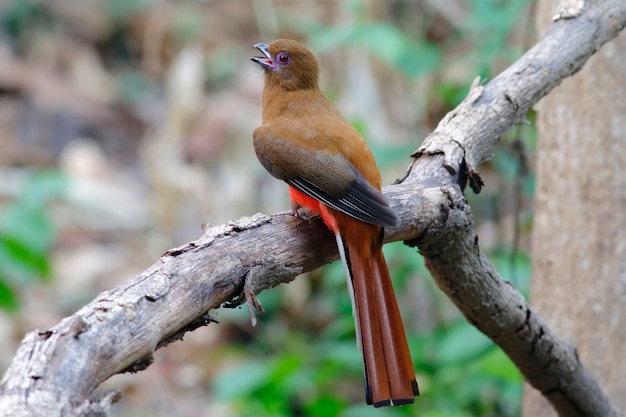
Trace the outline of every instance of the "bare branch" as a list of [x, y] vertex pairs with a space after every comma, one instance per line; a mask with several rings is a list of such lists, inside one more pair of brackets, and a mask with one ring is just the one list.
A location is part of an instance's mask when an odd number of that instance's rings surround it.
[[[486, 159], [503, 133], [522, 120], [528, 108], [568, 76], [574, 74], [601, 45], [615, 36], [626, 24], [626, 4], [621, 0], [589, 0], [577, 18], [557, 21], [538, 44], [516, 63], [484, 87], [475, 83], [466, 100], [445, 118], [414, 155], [415, 159], [406, 177], [400, 183], [384, 189], [402, 218], [402, 226], [387, 232], [387, 240], [404, 240], [419, 247], [434, 278], [470, 321], [499, 345], [513, 360], [530, 383], [542, 392], [563, 416], [619, 416], [618, 411], [614, 409], [568, 343], [559, 338], [510, 284], [502, 280], [481, 251], [472, 226], [471, 214], [459, 186], [468, 182], [478, 191], [482, 183], [474, 168]], [[311, 223], [286, 215], [257, 215], [208, 230], [200, 239], [169, 251], [150, 268], [125, 284], [101, 294], [92, 302], [51, 329], [31, 332], [24, 339], [0, 386], [0, 416], [74, 416], [103, 415], [118, 393], [110, 393], [97, 398], [91, 397], [94, 388], [116, 372], [141, 370], [149, 365], [155, 349], [181, 337], [187, 331], [211, 322], [207, 312], [240, 295], [246, 282], [257, 293], [336, 259], [337, 255], [332, 237], [318, 220]]]

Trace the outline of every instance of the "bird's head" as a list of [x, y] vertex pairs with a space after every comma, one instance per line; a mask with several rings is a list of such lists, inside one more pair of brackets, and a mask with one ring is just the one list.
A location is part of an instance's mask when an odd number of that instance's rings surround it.
[[275, 86], [287, 90], [318, 89], [319, 66], [318, 62], [312, 52], [305, 47], [302, 43], [288, 39], [279, 39], [272, 42], [268, 45], [263, 43], [259, 43], [253, 46], [260, 51], [263, 56], [253, 57], [250, 59], [261, 66], [265, 70], [266, 86]]

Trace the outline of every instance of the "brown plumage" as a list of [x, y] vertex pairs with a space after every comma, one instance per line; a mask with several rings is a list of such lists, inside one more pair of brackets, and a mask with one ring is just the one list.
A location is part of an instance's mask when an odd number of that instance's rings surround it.
[[265, 70], [265, 86], [263, 96], [262, 125], [253, 132], [254, 147], [261, 164], [275, 177], [288, 183], [293, 207], [305, 207], [315, 213], [319, 213], [329, 229], [334, 232], [346, 271], [354, 309], [358, 345], [363, 353], [366, 397], [367, 403], [376, 406], [409, 404], [419, 394], [402, 322], [382, 250], [383, 226], [396, 226], [399, 220], [381, 192], [381, 179], [373, 155], [360, 135], [333, 106], [318, 87], [319, 65], [313, 54], [302, 44], [292, 40], [280, 39], [268, 44], [254, 45], [264, 56], [251, 58]]

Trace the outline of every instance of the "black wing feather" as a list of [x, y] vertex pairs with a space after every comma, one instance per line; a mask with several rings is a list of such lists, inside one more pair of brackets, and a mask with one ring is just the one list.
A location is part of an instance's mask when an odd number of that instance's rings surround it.
[[397, 214], [390, 208], [386, 199], [381, 192], [366, 181], [364, 177], [353, 168], [357, 175], [356, 179], [348, 189], [346, 194], [338, 198], [330, 195], [305, 178], [300, 177], [284, 179], [289, 185], [306, 195], [319, 201], [334, 209], [367, 223], [383, 226], [396, 226], [399, 221]]

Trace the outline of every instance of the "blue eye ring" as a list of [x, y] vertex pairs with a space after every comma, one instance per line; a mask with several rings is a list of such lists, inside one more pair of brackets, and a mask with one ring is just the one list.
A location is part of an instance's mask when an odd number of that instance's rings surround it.
[[285, 65], [289, 64], [290, 60], [290, 55], [284, 52], [281, 52], [276, 55], [277, 62], [278, 61], [281, 65]]

